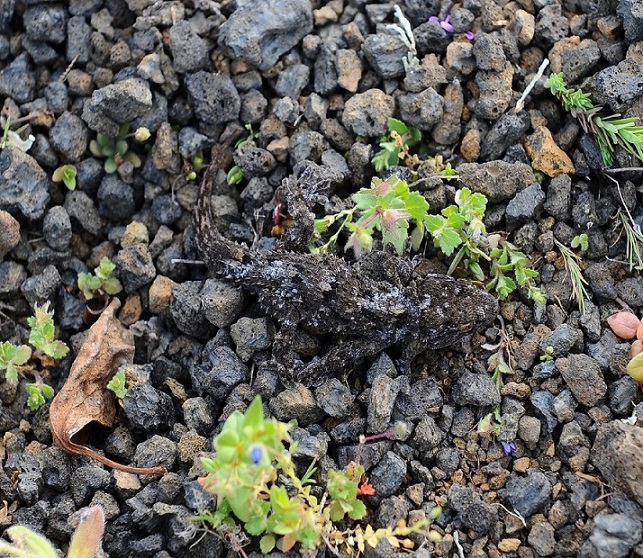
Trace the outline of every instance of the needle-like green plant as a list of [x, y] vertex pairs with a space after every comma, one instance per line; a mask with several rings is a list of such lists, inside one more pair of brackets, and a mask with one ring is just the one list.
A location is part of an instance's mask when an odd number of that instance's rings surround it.
[[[101, 541], [104, 530], [105, 516], [101, 506], [94, 506], [86, 511], [72, 537], [67, 554], [67, 558], [96, 558], [101, 548]], [[59, 558], [59, 555], [48, 539], [27, 527], [21, 526], [12, 526], [7, 529], [7, 533], [12, 541], [12, 545], [0, 539], [0, 556], [4, 557], [27, 558]]]
[[373, 530], [351, 529], [341, 531], [334, 526], [341, 520], [361, 520], [366, 514], [366, 507], [359, 497], [364, 467], [352, 462], [344, 471], [330, 470], [324, 495], [318, 499], [313, 490], [315, 469], [312, 463], [301, 478], [297, 475], [292, 457], [297, 445], [291, 438], [289, 432], [295, 425], [264, 417], [261, 398], [256, 397], [243, 415], [237, 410], [226, 420], [221, 431], [214, 440], [215, 457], [204, 457], [201, 461], [208, 474], [199, 481], [206, 491], [216, 496], [216, 511], [203, 511], [196, 519], [206, 522], [220, 534], [235, 532], [239, 521], [248, 535], [260, 537], [259, 544], [262, 553], [266, 554], [276, 548], [286, 553], [298, 543], [304, 551], [311, 551], [323, 544], [346, 547], [369, 545], [374, 547], [384, 537], [397, 547], [407, 545], [407, 541], [401, 539], [411, 533], [418, 533], [428, 522], [419, 522], [410, 527], [402, 526], [395, 528]]
[[115, 295], [122, 291], [122, 286], [119, 280], [111, 276], [116, 266], [109, 258], [103, 257], [95, 269], [93, 273], [80, 272], [78, 275], [78, 287], [86, 302], [96, 297], [107, 295]]
[[17, 384], [20, 371], [29, 371], [35, 378], [36, 382], [27, 384], [26, 389], [29, 396], [27, 402], [28, 407], [33, 410], [40, 408], [45, 402], [53, 397], [54, 391], [50, 386], [44, 384], [35, 363], [29, 364], [30, 359], [34, 358], [38, 359], [43, 367], [51, 366], [54, 361], [65, 357], [69, 350], [65, 343], [55, 338], [55, 328], [53, 319], [54, 311], [49, 311], [49, 302], [41, 306], [35, 305], [34, 310], [34, 316], [27, 319], [30, 329], [29, 342], [35, 351], [27, 345], [16, 345], [8, 341], [0, 343], [0, 370], [5, 370], [5, 380], [10, 383]]
[[582, 314], [585, 309], [585, 301], [589, 299], [586, 288], [587, 282], [583, 276], [582, 271], [580, 267], [581, 257], [561, 243], [557, 240], [554, 241], [556, 245], [563, 256], [565, 267], [568, 273], [571, 283], [572, 291], [572, 298], [577, 302], [579, 310]]
[[[428, 214], [429, 204], [419, 192], [412, 192], [407, 182], [391, 175], [387, 180], [374, 179], [369, 189], [363, 188], [352, 196], [354, 207], [317, 219], [309, 248], [314, 253], [325, 253], [336, 243], [344, 229], [351, 233], [345, 246], [345, 250], [352, 249], [357, 258], [372, 248], [374, 234], [380, 234], [384, 247], [391, 244], [399, 254], [403, 253], [408, 239], [412, 250], [418, 251], [427, 232], [431, 236], [434, 246], [451, 260], [448, 274], [459, 271], [479, 282], [486, 282], [487, 289], [495, 292], [501, 300], [519, 287], [526, 288], [530, 297], [537, 302], [544, 302], [544, 295], [532, 284], [537, 272], [529, 267], [526, 256], [500, 234], [488, 234], [483, 222], [487, 201], [482, 193], [473, 193], [466, 187], [456, 192], [455, 203], [442, 210], [440, 215]], [[325, 243], [321, 244], [323, 234], [338, 222], [338, 228]]]
[[577, 118], [586, 132], [593, 134], [600, 149], [603, 161], [607, 165], [611, 165], [614, 159], [614, 151], [618, 145], [643, 162], [643, 126], [639, 125], [639, 118], [620, 118], [620, 113], [606, 116], [599, 111], [603, 108], [594, 106], [589, 93], [585, 93], [580, 89], [568, 89], [562, 73], [552, 73], [546, 81], [545, 86], [553, 94], [560, 99], [564, 109], [568, 111]]
[[76, 187], [77, 170], [75, 166], [70, 164], [66, 164], [59, 167], [53, 172], [52, 177], [53, 182], [63, 182], [66, 187], [72, 192]]

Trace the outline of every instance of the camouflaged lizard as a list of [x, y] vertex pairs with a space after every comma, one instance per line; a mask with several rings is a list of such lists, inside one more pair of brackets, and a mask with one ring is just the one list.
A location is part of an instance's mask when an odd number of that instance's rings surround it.
[[[218, 229], [211, 212], [212, 187], [220, 164], [214, 159], [203, 178], [195, 210], [197, 247], [203, 260], [216, 277], [230, 279], [257, 296], [262, 310], [282, 326], [273, 346], [273, 360], [283, 381], [311, 383], [389, 348], [395, 348], [402, 357], [399, 362], [407, 369], [412, 358], [425, 350], [442, 348], [455, 344], [467, 334], [491, 325], [498, 311], [498, 303], [495, 297], [467, 281], [437, 274], [419, 275], [410, 259], [375, 250], [353, 263], [333, 255], [319, 255], [282, 249], [258, 251], [227, 239]], [[297, 327], [313, 334], [331, 334], [334, 341], [324, 354], [304, 364], [292, 348]], [[304, 202], [307, 196], [300, 186], [306, 177], [302, 176], [290, 182], [287, 192], [288, 213], [297, 220], [311, 225], [313, 216]]]

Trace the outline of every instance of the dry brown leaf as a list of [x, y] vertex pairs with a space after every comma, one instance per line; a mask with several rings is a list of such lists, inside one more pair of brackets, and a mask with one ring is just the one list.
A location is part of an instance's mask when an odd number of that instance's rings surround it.
[[141, 468], [123, 465], [111, 460], [95, 451], [74, 442], [72, 438], [93, 421], [108, 428], [112, 426], [116, 413], [116, 407], [113, 394], [105, 387], [117, 370], [133, 362], [134, 348], [133, 336], [114, 316], [121, 303], [115, 298], [92, 327], [73, 364], [66, 382], [54, 398], [50, 406], [49, 415], [50, 426], [54, 442], [69, 454], [89, 456], [110, 467], [134, 474], [162, 474], [167, 471], [162, 467]]

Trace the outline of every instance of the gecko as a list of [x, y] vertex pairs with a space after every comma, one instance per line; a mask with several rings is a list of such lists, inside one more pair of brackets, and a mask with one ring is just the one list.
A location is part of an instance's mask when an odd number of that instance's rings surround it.
[[[497, 298], [466, 280], [439, 274], [419, 274], [410, 258], [375, 250], [352, 262], [332, 254], [315, 254], [295, 251], [288, 248], [299, 244], [291, 238], [285, 240], [275, 249], [257, 250], [226, 238], [220, 230], [211, 209], [213, 185], [221, 163], [215, 148], [212, 162], [204, 174], [195, 206], [196, 245], [202, 259], [214, 276], [232, 281], [256, 296], [261, 309], [281, 326], [273, 347], [273, 360], [283, 384], [303, 383], [311, 385], [356, 363], [361, 359], [374, 356], [387, 349], [394, 349], [402, 356], [397, 363], [408, 371], [413, 358], [423, 351], [444, 348], [455, 344], [466, 335], [487, 327], [494, 321], [498, 311]], [[310, 201], [310, 188], [305, 188], [306, 172], [300, 176], [285, 180], [285, 200], [291, 220], [295, 220], [295, 228], [312, 224], [314, 217], [306, 203]], [[298, 329], [314, 334], [330, 334], [334, 341], [324, 354], [305, 363], [293, 350], [294, 336]]]

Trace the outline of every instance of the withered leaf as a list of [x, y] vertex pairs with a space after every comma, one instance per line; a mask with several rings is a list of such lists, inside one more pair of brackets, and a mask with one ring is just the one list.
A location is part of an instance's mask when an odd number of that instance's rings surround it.
[[74, 442], [73, 437], [89, 424], [95, 422], [106, 427], [112, 426], [116, 413], [116, 406], [113, 394], [105, 388], [107, 384], [120, 367], [133, 363], [134, 345], [133, 335], [114, 316], [121, 303], [115, 298], [89, 331], [88, 335], [71, 367], [67, 380], [50, 405], [49, 414], [50, 427], [54, 442], [69, 454], [89, 456], [110, 467], [134, 474], [162, 474], [167, 471], [162, 467], [143, 468], [128, 466], [115, 462], [93, 450]]

